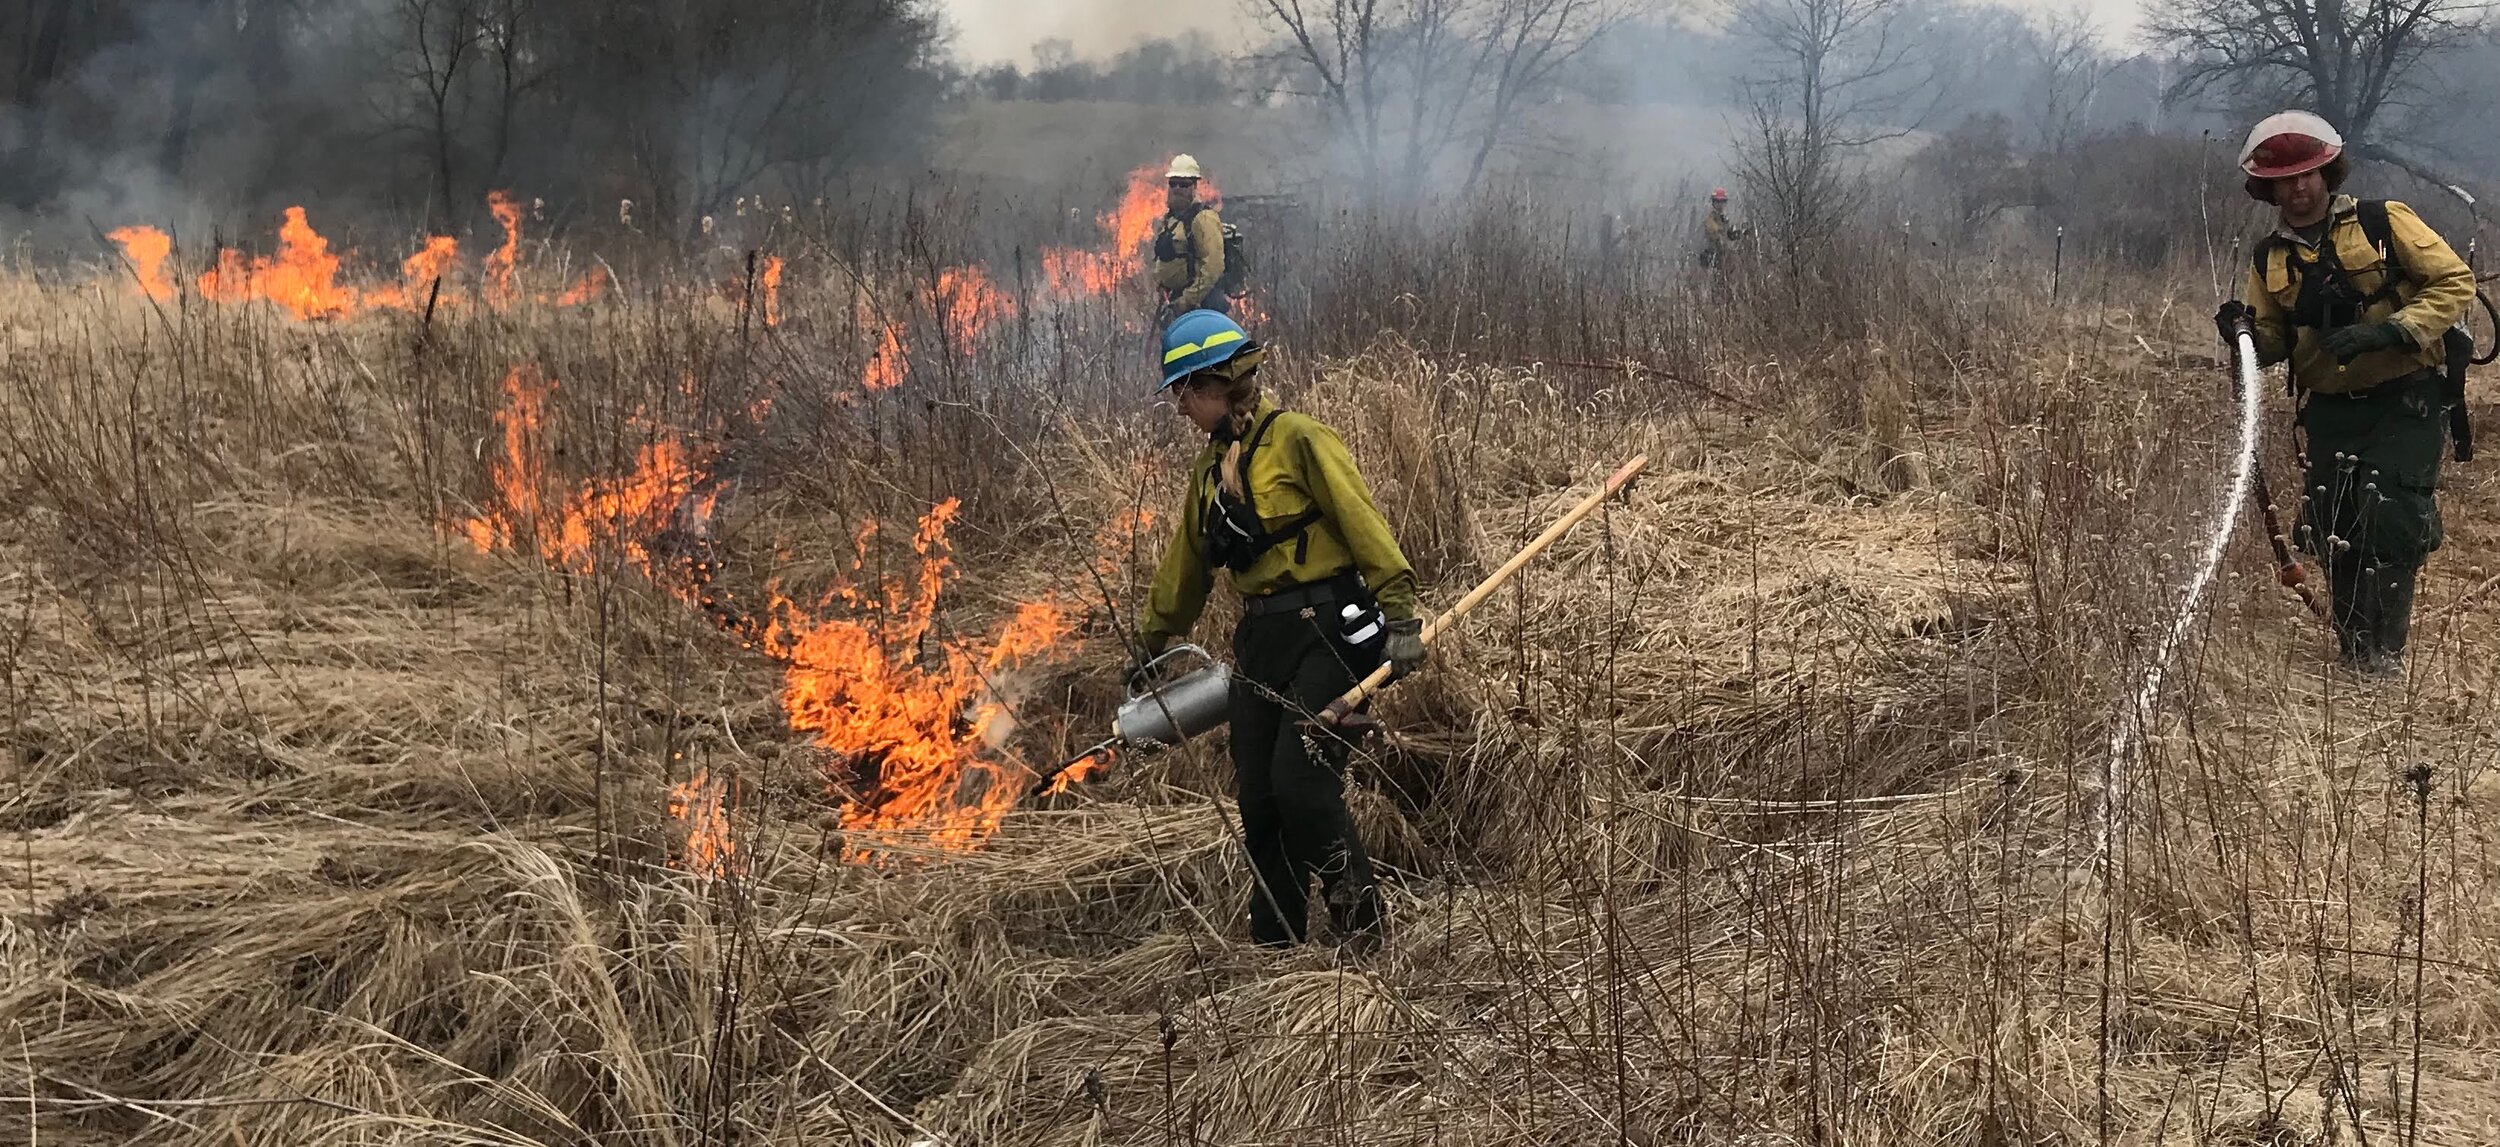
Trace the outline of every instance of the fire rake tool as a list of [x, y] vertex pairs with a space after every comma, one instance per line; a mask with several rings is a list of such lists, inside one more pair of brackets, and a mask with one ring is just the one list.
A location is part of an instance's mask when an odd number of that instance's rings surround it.
[[[1115, 749], [1165, 747], [1224, 725], [1229, 712], [1230, 668], [1199, 647], [1185, 644], [1156, 657], [1130, 677], [1128, 697], [1116, 713], [1111, 736], [1044, 773], [1029, 792], [1034, 797], [1047, 792], [1065, 770]], [[1600, 488], [1572, 508], [1423, 630], [1422, 639], [1429, 643], [1489, 597], [1526, 564], [1623, 489], [1649, 460], [1642, 454], [1623, 464]], [[1351, 714], [1387, 683], [1393, 670], [1384, 664], [1324, 709], [1315, 719], [1322, 724], [1346, 724]], [[1199, 668], [1153, 688], [1144, 684], [1164, 662], [1189, 654], [1204, 662]]]

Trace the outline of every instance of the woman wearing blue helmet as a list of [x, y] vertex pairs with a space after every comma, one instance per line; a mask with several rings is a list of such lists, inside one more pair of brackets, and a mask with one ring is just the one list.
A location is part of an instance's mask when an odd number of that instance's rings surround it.
[[1319, 877], [1335, 927], [1358, 950], [1376, 946], [1385, 928], [1376, 880], [1344, 800], [1342, 772], [1351, 745], [1333, 730], [1308, 727], [1313, 716], [1385, 660], [1401, 674], [1418, 669], [1426, 657], [1415, 607], [1416, 579], [1337, 433], [1306, 415], [1281, 410], [1262, 394], [1255, 375], [1267, 352], [1228, 316], [1199, 309], [1176, 318], [1163, 336], [1163, 384], [1182, 414], [1210, 437], [1196, 461], [1178, 526], [1156, 573], [1138, 636], [1150, 656], [1194, 626], [1220, 567], [1245, 601], [1233, 643], [1235, 674], [1230, 703], [1231, 746], [1241, 818], [1256, 881], [1250, 913], [1253, 941], [1287, 947], [1306, 937], [1308, 882]]

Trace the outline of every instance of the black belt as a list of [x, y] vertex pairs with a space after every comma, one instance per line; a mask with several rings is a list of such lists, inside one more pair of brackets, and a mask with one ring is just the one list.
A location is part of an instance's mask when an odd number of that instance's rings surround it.
[[2311, 399], [2333, 399], [2347, 401], [2367, 401], [2385, 398], [2412, 386], [2437, 385], [2445, 381], [2443, 368], [2431, 367], [2385, 380], [2369, 387], [2356, 390], [2332, 392], [2309, 390], [2306, 395]]
[[1261, 595], [1245, 597], [1243, 607], [1246, 616], [1259, 617], [1297, 611], [1318, 606], [1358, 600], [1360, 583], [1349, 570], [1325, 580], [1290, 587]]

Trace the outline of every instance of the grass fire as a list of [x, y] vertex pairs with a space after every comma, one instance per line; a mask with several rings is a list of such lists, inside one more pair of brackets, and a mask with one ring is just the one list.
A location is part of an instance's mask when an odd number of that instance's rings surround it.
[[1611, 5], [1384, 7], [1369, 39], [1308, 6], [1259, 6], [1230, 40], [1067, 41], [991, 61], [971, 6], [696, 2], [622, 17], [563, 2], [225, 13], [29, 6], [18, 85], [0, 93], [0, 559], [0, 827], [8, 831], [0, 1128], [33, 1143], [1001, 1147], [1339, 1144], [2461, 1144], [2500, 1141], [2500, 482], [2468, 446], [2493, 426], [2484, 221], [2495, 157], [2411, 112], [2478, 83], [2479, 40], [2424, 42], [2443, 84], [2391, 92], [2374, 120], [2274, 71], [2172, 92], [2180, 73], [2221, 67], [2192, 11], [2145, 22], [2149, 56], [2019, 13], [1772, 0], [1703, 27]]

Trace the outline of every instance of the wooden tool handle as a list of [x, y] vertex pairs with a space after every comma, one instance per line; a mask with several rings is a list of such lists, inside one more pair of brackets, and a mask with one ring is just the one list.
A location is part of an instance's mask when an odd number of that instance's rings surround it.
[[[1648, 462], [1646, 454], [1633, 457], [1609, 477], [1601, 489], [1581, 501], [1452, 606], [1426, 625], [1421, 635], [1426, 644], [1447, 630], [1499, 588], [1521, 568], [1622, 489]], [[1319, 719], [1334, 724], [1378, 692], [1393, 672], [1393, 667], [1385, 663], [1324, 709]]]

